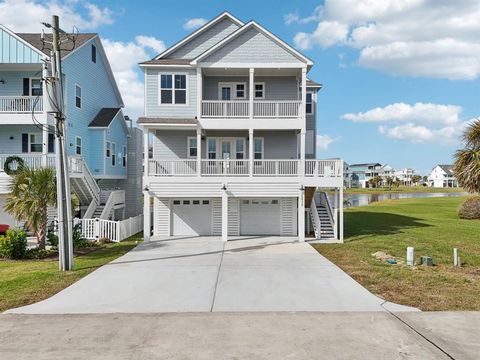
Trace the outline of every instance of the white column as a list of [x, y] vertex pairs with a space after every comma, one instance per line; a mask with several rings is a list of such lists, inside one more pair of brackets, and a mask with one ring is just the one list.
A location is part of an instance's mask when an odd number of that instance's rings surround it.
[[222, 194], [222, 241], [227, 241], [228, 239], [228, 196], [225, 190], [224, 190]]
[[300, 133], [300, 160], [299, 173], [300, 175], [304, 175], [305, 173], [305, 140], [306, 134], [304, 130], [303, 129]]
[[301, 109], [300, 113], [303, 120], [303, 128], [305, 128], [306, 108], [306, 67], [304, 67], [303, 69], [302, 67], [301, 84], [301, 101], [302, 99]]
[[197, 149], [197, 176], [201, 177], [201, 155], [202, 151], [201, 142], [201, 127], [199, 126], [197, 126]]
[[45, 167], [47, 166], [48, 146], [48, 129], [49, 129], [48, 125], [44, 125], [44, 127], [42, 131], [42, 144], [43, 142], [42, 151], [42, 166]]
[[144, 227], [143, 231], [144, 235], [144, 240], [145, 242], [149, 242], [151, 238], [151, 207], [150, 205], [151, 201], [151, 197], [148, 191], [143, 191], [144, 199]]
[[299, 242], [304, 242], [305, 240], [305, 192], [302, 190], [300, 190], [298, 198], [298, 238]]
[[144, 150], [144, 159], [143, 157], [144, 163], [144, 186], [146, 186], [146, 178], [149, 174], [149, 129], [145, 127], [143, 129], [144, 136], [143, 140]]
[[343, 204], [344, 200], [344, 196], [343, 191], [344, 191], [343, 187], [344, 186], [340, 187], [339, 196], [339, 240], [343, 242], [344, 238], [344, 208]]
[[202, 99], [203, 95], [202, 96], [203, 88], [202, 69], [199, 67], [197, 67], [197, 119], [201, 118], [202, 103]]
[[255, 69], [251, 68], [249, 70], [249, 111], [250, 119], [254, 118], [253, 117], [254, 105], [253, 98], [254, 100], [254, 70]]
[[251, 127], [251, 129], [249, 129], [249, 176], [251, 177], [253, 176], [253, 172], [254, 154], [254, 131]]

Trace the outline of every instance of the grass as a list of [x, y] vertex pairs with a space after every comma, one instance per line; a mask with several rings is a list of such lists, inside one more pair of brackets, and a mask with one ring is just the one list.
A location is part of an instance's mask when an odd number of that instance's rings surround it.
[[[419, 308], [425, 311], [450, 310], [480, 310], [480, 220], [460, 220], [457, 215], [457, 208], [465, 198], [446, 197], [442, 198], [415, 199], [383, 201], [367, 206], [350, 209], [345, 212], [345, 244], [327, 245], [313, 245], [317, 250], [340, 267], [372, 292], [386, 300]], [[405, 260], [407, 246], [414, 246], [416, 262], [421, 255], [432, 256], [436, 267], [396, 265], [390, 265], [375, 258], [371, 254], [377, 251], [383, 251], [401, 260]], [[452, 253], [453, 247], [458, 248], [463, 265], [460, 269], [453, 266]]]
[[74, 258], [74, 270], [70, 272], [60, 272], [58, 269], [58, 259], [17, 261], [0, 261], [0, 312], [13, 308], [31, 304], [47, 298], [67, 287], [101, 266], [125, 254], [137, 245], [143, 238], [140, 233], [119, 243], [114, 243], [108, 244], [97, 250]]
[[411, 193], [441, 193], [464, 192], [463, 188], [440, 188], [417, 186], [402, 186], [398, 187], [392, 187], [390, 190], [388, 187], [376, 188], [349, 188], [345, 190], [345, 194], [357, 194], [380, 193], [400, 193], [404, 192]]

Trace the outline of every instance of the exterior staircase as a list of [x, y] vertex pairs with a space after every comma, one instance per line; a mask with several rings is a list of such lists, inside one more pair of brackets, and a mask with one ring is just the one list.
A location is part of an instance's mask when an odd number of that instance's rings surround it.
[[331, 207], [327, 194], [323, 192], [319, 192], [312, 199], [310, 206], [310, 214], [311, 222], [313, 226], [316, 240], [332, 240], [336, 239], [337, 235], [335, 229], [336, 224], [335, 224], [333, 215], [334, 211]]

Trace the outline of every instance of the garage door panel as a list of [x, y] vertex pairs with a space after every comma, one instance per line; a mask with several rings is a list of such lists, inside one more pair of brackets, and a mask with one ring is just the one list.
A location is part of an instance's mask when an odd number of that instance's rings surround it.
[[212, 202], [208, 199], [182, 199], [180, 200], [173, 200], [172, 205], [172, 219], [173, 235], [187, 235], [200, 236], [211, 235], [212, 231], [212, 208], [211, 210]]
[[280, 225], [281, 221], [280, 212], [280, 201], [277, 199], [241, 199], [240, 214], [240, 235], [280, 235]]

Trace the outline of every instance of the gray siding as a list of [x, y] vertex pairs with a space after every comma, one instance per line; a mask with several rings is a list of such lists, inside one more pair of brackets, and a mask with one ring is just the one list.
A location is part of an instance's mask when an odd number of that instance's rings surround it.
[[196, 57], [238, 29], [238, 26], [228, 19], [224, 19], [210, 28], [169, 55], [166, 58], [181, 59], [192, 59]]
[[0, 154], [22, 154], [22, 133], [29, 133], [42, 134], [41, 130], [34, 125], [1, 125], [0, 132]]
[[301, 63], [300, 60], [279, 45], [256, 29], [253, 28], [246, 31], [237, 37], [217, 50], [201, 61], [207, 63], [293, 63]]
[[[261, 82], [265, 83], [265, 100], [297, 100], [298, 94], [298, 82], [296, 76], [254, 76], [254, 82]], [[249, 94], [248, 76], [238, 76], [234, 77], [224, 76], [205, 76], [203, 79], [203, 100], [219, 100], [218, 91], [218, 84], [221, 82], [241, 82], [246, 83], [246, 97], [248, 100]]]
[[[187, 138], [190, 136], [196, 137], [196, 131], [169, 130], [157, 132], [153, 139], [154, 159], [162, 160], [185, 159], [188, 157]], [[287, 130], [283, 131], [258, 131], [254, 132], [254, 137], [264, 137], [264, 157], [267, 159], [292, 159], [297, 158], [297, 134], [292, 130]], [[206, 159], [206, 138], [213, 137], [227, 138], [230, 137], [244, 137], [246, 140], [246, 158], [248, 158], [248, 132], [244, 131], [207, 131], [202, 142], [202, 158]]]
[[[307, 135], [309, 131], [313, 131], [313, 152], [309, 152], [307, 148], [306, 151], [306, 158], [316, 158], [316, 130], [317, 100], [317, 96], [313, 96], [313, 113], [311, 114], [307, 114], [306, 117], [306, 127]], [[312, 91], [315, 95], [316, 90], [307, 88], [308, 91]]]
[[128, 205], [125, 210], [127, 218], [136, 216], [142, 213], [142, 172], [143, 168], [142, 164], [143, 160], [143, 132], [137, 128], [130, 128], [130, 136], [128, 139], [127, 172], [127, 178], [125, 200]]
[[0, 79], [4, 80], [5, 84], [0, 84], [0, 96], [23, 96], [23, 78], [42, 78], [42, 72], [40, 67], [38, 71], [2, 71], [0, 74]]
[[[145, 69], [146, 75], [146, 116], [173, 117], [187, 117], [194, 118], [197, 114], [197, 110], [196, 106], [197, 102], [197, 82], [196, 69], [186, 68], [180, 68], [164, 70], [147, 68]], [[159, 103], [159, 90], [160, 86], [159, 79], [161, 73], [170, 73], [187, 74], [187, 105], [167, 105]]]

